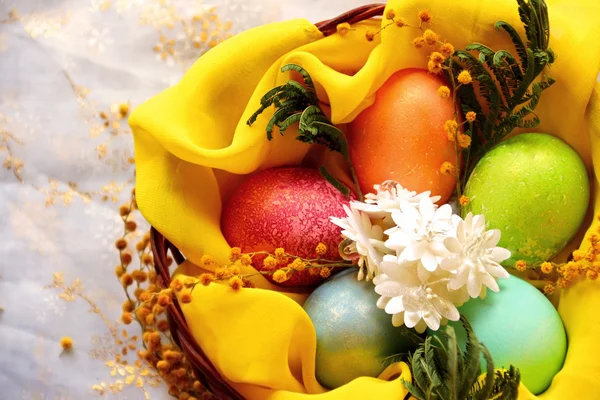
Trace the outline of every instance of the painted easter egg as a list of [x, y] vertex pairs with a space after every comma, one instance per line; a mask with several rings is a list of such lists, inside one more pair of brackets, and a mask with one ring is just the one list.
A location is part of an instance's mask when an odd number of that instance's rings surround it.
[[377, 377], [385, 368], [394, 355], [405, 354], [417, 348], [418, 342], [417, 334], [405, 327], [393, 327], [390, 315], [375, 306], [379, 296], [375, 293], [373, 283], [364, 281], [358, 281], [356, 268], [341, 272], [317, 287], [305, 302], [304, 308], [311, 319], [315, 328], [317, 337], [316, 370], [316, 378], [322, 385], [331, 389], [341, 386], [361, 376]]
[[471, 211], [475, 214], [484, 214], [490, 228], [501, 229], [502, 235], [499, 245], [511, 251], [512, 256], [502, 264], [511, 267], [518, 260], [524, 260], [531, 266], [547, 260], [558, 254], [561, 250], [577, 232], [582, 223], [587, 210], [589, 198], [589, 184], [587, 172], [583, 162], [576, 151], [560, 139], [546, 134], [521, 134], [504, 141], [487, 153], [477, 164], [467, 182], [465, 193], [471, 200], [469, 207], [464, 208], [464, 212]]
[[438, 89], [446, 83], [439, 77], [419, 69], [404, 69], [391, 76], [377, 92], [374, 104], [361, 112], [349, 126], [348, 137], [350, 156], [356, 171], [361, 189], [365, 193], [373, 191], [373, 185], [389, 180], [397, 181], [407, 189], [418, 192], [431, 191], [433, 195], [441, 196], [440, 204], [444, 203], [450, 196], [455, 186], [455, 179], [440, 172], [441, 165], [445, 162], [457, 163], [454, 143], [448, 140], [448, 136], [444, 129], [445, 121], [455, 119], [452, 100], [438, 96]]
[[[321, 258], [332, 260], [340, 259], [338, 245], [341, 240], [340, 229], [330, 221], [330, 217], [345, 217], [343, 205], [348, 203], [347, 199], [324, 179], [318, 171], [306, 168], [293, 167], [267, 169], [252, 176], [242, 183], [231, 196], [223, 208], [221, 224], [224, 237], [232, 247], [240, 247], [242, 251], [247, 253], [261, 251], [273, 252], [276, 248], [281, 247], [289, 254], [306, 258], [316, 258], [315, 250], [318, 244], [323, 242], [327, 247], [327, 251]], [[309, 269], [293, 273], [290, 279], [280, 284], [286, 286], [304, 286], [317, 284], [323, 280], [318, 274], [314, 276], [310, 274]], [[252, 265], [259, 270], [263, 269], [264, 256], [254, 256]], [[285, 267], [293, 260], [283, 259], [277, 267]]]
[[[511, 275], [508, 279], [499, 279], [500, 292], [488, 291], [485, 299], [476, 298], [470, 300], [459, 308], [459, 312], [467, 318], [479, 340], [488, 348], [493, 358], [495, 368], [508, 368], [511, 364], [520, 370], [522, 383], [534, 394], [538, 394], [547, 389], [553, 378], [561, 368], [565, 359], [567, 348], [566, 333], [560, 316], [549, 300], [539, 291], [526, 281]], [[456, 322], [450, 322], [456, 331], [458, 341], [465, 350], [466, 334], [461, 324]]]

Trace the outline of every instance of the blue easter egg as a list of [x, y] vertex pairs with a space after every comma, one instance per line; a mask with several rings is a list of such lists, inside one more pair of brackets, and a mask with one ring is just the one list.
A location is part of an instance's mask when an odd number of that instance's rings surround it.
[[361, 376], [377, 377], [391, 361], [391, 356], [402, 354], [406, 355], [417, 347], [419, 339], [414, 331], [404, 327], [393, 327], [391, 316], [375, 306], [379, 296], [375, 293], [373, 282], [357, 281], [355, 268], [336, 275], [316, 288], [305, 302], [304, 307], [312, 321], [316, 330], [317, 340], [316, 365], [316, 377], [322, 385], [331, 389], [341, 386]]
[[[459, 312], [467, 318], [479, 340], [488, 348], [493, 358], [495, 369], [506, 368], [512, 365], [520, 369], [521, 381], [533, 394], [539, 394], [548, 388], [553, 378], [560, 370], [566, 357], [567, 341], [565, 330], [560, 316], [549, 300], [538, 290], [527, 282], [512, 275], [508, 278], [499, 280], [500, 291], [496, 293], [488, 291], [485, 299], [472, 299], [459, 308]], [[466, 341], [466, 334], [460, 322], [452, 322], [460, 345], [464, 350]]]

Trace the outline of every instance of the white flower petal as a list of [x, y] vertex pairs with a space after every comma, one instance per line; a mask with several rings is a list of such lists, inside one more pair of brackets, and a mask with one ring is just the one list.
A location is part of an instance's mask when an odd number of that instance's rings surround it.
[[434, 240], [434, 241], [430, 243], [430, 249], [432, 253], [439, 257], [444, 257], [449, 256], [448, 251], [444, 245], [442, 240]]
[[478, 273], [472, 268], [468, 276], [467, 283], [467, 290], [470, 296], [470, 297], [474, 298], [479, 296], [481, 292], [482, 282]]
[[381, 296], [377, 301], [376, 306], [380, 309], [385, 309], [385, 308], [387, 304], [390, 300], [391, 298], [385, 296]]
[[421, 241], [405, 248], [401, 253], [401, 257], [409, 261], [415, 261], [420, 259], [428, 249], [428, 243], [424, 241]]
[[481, 279], [483, 284], [491, 290], [495, 292], [499, 292], [499, 287], [497, 282], [491, 275], [487, 274], [482, 274]]
[[500, 240], [501, 236], [501, 232], [497, 229], [492, 229], [494, 230], [487, 231], [486, 234], [487, 236], [483, 246], [487, 248], [492, 248], [496, 246]]
[[389, 278], [403, 285], [403, 287], [416, 287], [420, 286], [420, 281], [417, 275], [416, 271], [416, 263], [412, 262], [407, 263], [403, 263], [395, 264], [386, 263], [384, 271]]
[[498, 247], [494, 247], [492, 250], [492, 256], [495, 261], [499, 263], [500, 263], [511, 257], [511, 252], [508, 250], [504, 248]]
[[436, 210], [436, 217], [437, 219], [441, 219], [448, 220], [448, 222], [450, 222], [452, 215], [452, 208], [449, 204], [445, 204]]
[[435, 212], [435, 208], [433, 203], [429, 197], [424, 197], [420, 199], [419, 208], [419, 210], [424, 220], [431, 220], [434, 218]]
[[456, 307], [453, 303], [449, 301], [444, 298], [438, 296], [438, 297], [432, 299], [432, 303], [437, 311], [440, 315], [448, 320], [455, 321], [460, 320], [460, 315]]
[[405, 313], [404, 311], [404, 322], [407, 327], [412, 328], [416, 326], [419, 322], [421, 320], [421, 316], [420, 312], [410, 312], [406, 311]]
[[388, 262], [391, 263], [399, 263], [399, 259], [396, 255], [392, 254], [385, 254], [383, 257], [382, 261]]
[[484, 229], [485, 227], [485, 219], [483, 215], [480, 214], [473, 217], [473, 221], [472, 226], [473, 226], [472, 230], [478, 232]]
[[385, 241], [385, 246], [390, 249], [395, 250], [400, 250], [400, 251], [404, 249], [411, 244], [412, 241], [410, 236], [408, 236], [405, 232], [401, 231], [397, 231], [389, 235], [389, 239]]
[[454, 253], [461, 253], [462, 249], [461, 243], [459, 242], [457, 238], [453, 237], [448, 237], [444, 239], [443, 243], [446, 249], [451, 252]]
[[398, 327], [404, 325], [404, 312], [400, 312], [402, 313], [397, 313], [392, 315], [392, 322], [393, 326]]
[[417, 269], [417, 274], [419, 279], [422, 284], [428, 282], [432, 274], [432, 273], [423, 267], [420, 263]]
[[401, 282], [390, 280], [377, 284], [374, 289], [376, 293], [382, 296], [390, 297], [401, 296], [405, 291], [405, 287]]
[[405, 311], [402, 300], [402, 297], [394, 297], [386, 304], [385, 308], [385, 312], [388, 314], [393, 314]]
[[449, 288], [452, 290], [457, 290], [462, 287], [466, 284], [469, 277], [470, 270], [467, 268], [459, 268], [456, 275], [450, 280], [449, 284]]
[[462, 258], [458, 255], [453, 255], [453, 256], [446, 258], [444, 258], [440, 264], [440, 266], [443, 270], [455, 272], [462, 264]]
[[422, 256], [421, 258], [421, 262], [424, 268], [429, 271], [432, 272], [436, 270], [438, 266], [438, 262], [436, 257], [433, 254], [429, 252], [425, 252]]
[[439, 315], [435, 312], [429, 312], [424, 314], [424, 318], [423, 318], [427, 325], [431, 330], [436, 331], [439, 329], [440, 325], [440, 320]]
[[487, 294], [487, 290], [485, 289], [488, 289], [484, 286], [482, 289], [481, 293], [479, 297], [480, 299], [485, 300]]
[[501, 266], [498, 264], [487, 264], [485, 268], [489, 273], [491, 275], [498, 278], [508, 278], [510, 274]]
[[459, 221], [456, 228], [456, 237], [458, 241], [462, 244], [465, 242], [466, 235], [465, 234], [465, 225], [469, 225], [465, 222], [461, 221]]

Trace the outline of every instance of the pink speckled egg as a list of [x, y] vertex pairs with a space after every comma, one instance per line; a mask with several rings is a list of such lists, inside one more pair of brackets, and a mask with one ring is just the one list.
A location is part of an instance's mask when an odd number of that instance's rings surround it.
[[[340, 217], [346, 216], [342, 206], [348, 203], [347, 199], [324, 179], [317, 170], [297, 167], [286, 167], [265, 170], [253, 175], [239, 186], [224, 206], [221, 223], [223, 235], [232, 247], [240, 247], [243, 252], [267, 251], [272, 252], [278, 247], [283, 247], [287, 253], [306, 258], [315, 258], [315, 248], [320, 242], [327, 245], [327, 252], [322, 258], [332, 260], [339, 260], [338, 245], [341, 240], [340, 229], [329, 221], [331, 216]], [[282, 283], [283, 286], [307, 286], [314, 285], [322, 281], [322, 277], [310, 275], [308, 269], [292, 274], [290, 279]], [[258, 270], [262, 270], [264, 257], [254, 256], [253, 265]], [[288, 261], [280, 263], [279, 267], [286, 266]]]

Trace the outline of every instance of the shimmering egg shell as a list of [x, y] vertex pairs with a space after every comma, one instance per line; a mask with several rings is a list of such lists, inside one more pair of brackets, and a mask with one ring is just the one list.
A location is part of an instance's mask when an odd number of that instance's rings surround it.
[[470, 205], [462, 210], [466, 212], [471, 211], [475, 214], [484, 214], [490, 228], [500, 229], [502, 233], [499, 245], [511, 251], [513, 256], [502, 264], [510, 267], [517, 261], [523, 259], [531, 266], [556, 256], [577, 232], [586, 214], [589, 200], [589, 182], [585, 166], [578, 153], [562, 140], [547, 134], [530, 133], [515, 136], [501, 143], [490, 151], [478, 162], [466, 184], [465, 193], [471, 200]]
[[351, 159], [356, 170], [361, 190], [365, 192], [373, 192], [373, 184], [380, 184], [387, 180], [394, 180], [410, 190], [419, 192], [428, 191], [441, 196], [441, 205], [449, 198], [455, 187], [455, 179], [440, 172], [441, 165], [445, 162], [456, 164], [455, 143], [448, 141], [448, 136], [444, 129], [444, 122], [454, 119], [453, 103], [451, 99], [439, 97], [438, 90], [441, 86], [446, 84], [442, 78], [419, 69], [405, 69], [395, 73], [385, 82], [377, 92], [374, 104], [361, 112], [349, 126], [348, 139]]
[[[281, 246], [288, 254], [306, 258], [316, 258], [315, 249], [320, 242], [327, 246], [327, 252], [321, 258], [332, 260], [340, 259], [338, 245], [341, 240], [340, 228], [330, 222], [330, 217], [345, 217], [343, 205], [348, 203], [348, 199], [326, 181], [317, 170], [297, 167], [267, 169], [252, 176], [242, 183], [230, 197], [223, 209], [221, 224], [223, 235], [231, 247], [240, 247], [243, 252], [272, 251]], [[284, 286], [304, 286], [317, 284], [324, 279], [318, 275], [314, 276], [306, 269], [292, 275], [291, 279], [280, 284]], [[254, 256], [253, 267], [262, 270], [264, 256]], [[277, 267], [284, 267], [292, 259], [284, 259]]]
[[304, 308], [313, 322], [317, 336], [316, 377], [322, 385], [332, 389], [343, 385], [361, 376], [377, 377], [389, 363], [391, 356], [402, 353], [406, 355], [409, 351], [413, 351], [418, 345], [414, 331], [404, 327], [393, 327], [391, 316], [375, 306], [379, 296], [375, 293], [373, 282], [357, 281], [357, 270], [353, 268], [331, 278], [316, 288], [304, 304]]

